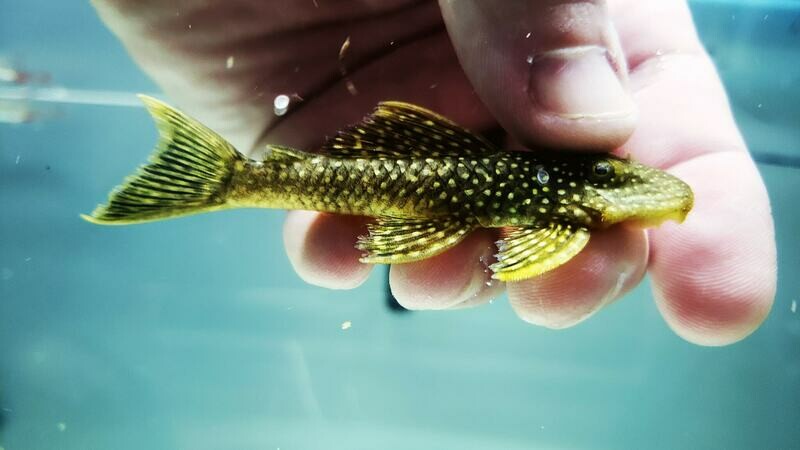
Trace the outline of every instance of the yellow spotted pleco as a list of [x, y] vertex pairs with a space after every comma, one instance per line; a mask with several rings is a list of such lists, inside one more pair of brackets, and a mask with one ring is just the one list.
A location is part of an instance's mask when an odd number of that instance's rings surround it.
[[334, 136], [315, 154], [272, 144], [262, 160], [247, 159], [216, 133], [179, 111], [155, 99], [141, 96], [160, 130], [160, 140], [150, 160], [110, 194], [108, 204], [99, 206], [84, 219], [97, 224], [131, 224], [224, 209], [254, 207], [310, 210], [375, 217], [367, 236], [360, 237], [357, 247], [365, 252], [361, 260], [366, 263], [404, 263], [431, 257], [459, 243], [472, 229], [512, 227], [498, 244], [497, 262], [490, 266], [496, 279], [513, 281], [535, 276], [567, 262], [587, 244], [592, 229], [600, 229], [627, 220], [651, 227], [668, 219], [683, 220], [693, 206], [692, 190], [679, 179], [659, 170], [610, 155], [553, 152], [510, 152], [498, 150], [491, 143], [427, 109], [401, 102], [382, 102], [369, 117]]

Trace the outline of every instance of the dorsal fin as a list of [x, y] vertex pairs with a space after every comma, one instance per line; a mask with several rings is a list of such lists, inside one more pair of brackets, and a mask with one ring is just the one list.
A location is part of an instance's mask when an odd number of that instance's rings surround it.
[[463, 128], [442, 116], [419, 106], [397, 101], [387, 101], [379, 104], [373, 113], [358, 123], [343, 130], [324, 144], [321, 151], [332, 156], [353, 157], [357, 156], [395, 158], [401, 158], [413, 155], [426, 157], [449, 156], [464, 156], [497, 151], [493, 145], [481, 137]]

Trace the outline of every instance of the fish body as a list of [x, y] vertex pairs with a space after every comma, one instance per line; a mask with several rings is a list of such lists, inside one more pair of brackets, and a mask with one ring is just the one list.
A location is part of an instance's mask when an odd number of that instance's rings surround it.
[[158, 125], [162, 137], [150, 161], [111, 194], [107, 205], [100, 205], [86, 220], [104, 224], [137, 223], [214, 210], [244, 207], [298, 209], [376, 217], [357, 246], [366, 252], [361, 261], [372, 263], [402, 263], [427, 258], [450, 248], [476, 228], [512, 227], [498, 246], [497, 261], [492, 267], [495, 278], [512, 281], [532, 277], [565, 263], [585, 246], [592, 230], [628, 220], [651, 226], [668, 219], [683, 220], [694, 202], [690, 187], [665, 172], [610, 155], [540, 152], [510, 152], [497, 149], [491, 143], [436, 114], [420, 107], [400, 102], [382, 102], [370, 116], [334, 136], [315, 154], [280, 146], [268, 146], [262, 158], [248, 159], [215, 133], [193, 119], [155, 99], [142, 97]]

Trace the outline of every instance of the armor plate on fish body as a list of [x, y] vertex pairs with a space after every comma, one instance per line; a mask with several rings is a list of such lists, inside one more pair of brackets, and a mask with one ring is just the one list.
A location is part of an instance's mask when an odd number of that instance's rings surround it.
[[667, 219], [683, 220], [694, 202], [690, 187], [665, 172], [607, 154], [584, 154], [553, 152], [506, 152], [441, 116], [417, 106], [399, 102], [383, 102], [361, 122], [338, 133], [315, 154], [280, 146], [271, 146], [262, 160], [247, 160], [218, 135], [195, 120], [155, 99], [142, 97], [159, 127], [161, 138], [151, 160], [110, 195], [108, 205], [100, 205], [86, 220], [103, 224], [135, 223], [236, 207], [301, 209], [375, 217], [366, 235], [356, 245], [364, 251], [363, 263], [403, 263], [427, 258], [454, 246], [475, 228], [513, 227], [498, 244], [497, 262], [491, 266], [495, 278], [512, 281], [534, 276], [562, 265], [580, 251], [589, 240], [591, 229], [603, 228], [628, 219], [653, 226]]

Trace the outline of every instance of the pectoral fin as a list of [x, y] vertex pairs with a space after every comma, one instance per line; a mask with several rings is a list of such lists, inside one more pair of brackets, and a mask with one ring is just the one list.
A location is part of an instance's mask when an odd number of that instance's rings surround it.
[[552, 224], [544, 228], [524, 228], [516, 229], [509, 235], [497, 243], [499, 251], [496, 263], [490, 266], [494, 278], [504, 281], [517, 281], [538, 275], [562, 265], [580, 252], [589, 240], [590, 234], [586, 228], [560, 224]]
[[359, 260], [364, 263], [385, 264], [404, 263], [424, 259], [435, 255], [457, 244], [475, 227], [473, 220], [450, 217], [433, 220], [429, 219], [404, 219], [389, 217], [379, 217], [376, 222], [368, 226], [369, 235], [360, 237], [357, 248], [367, 253]]

